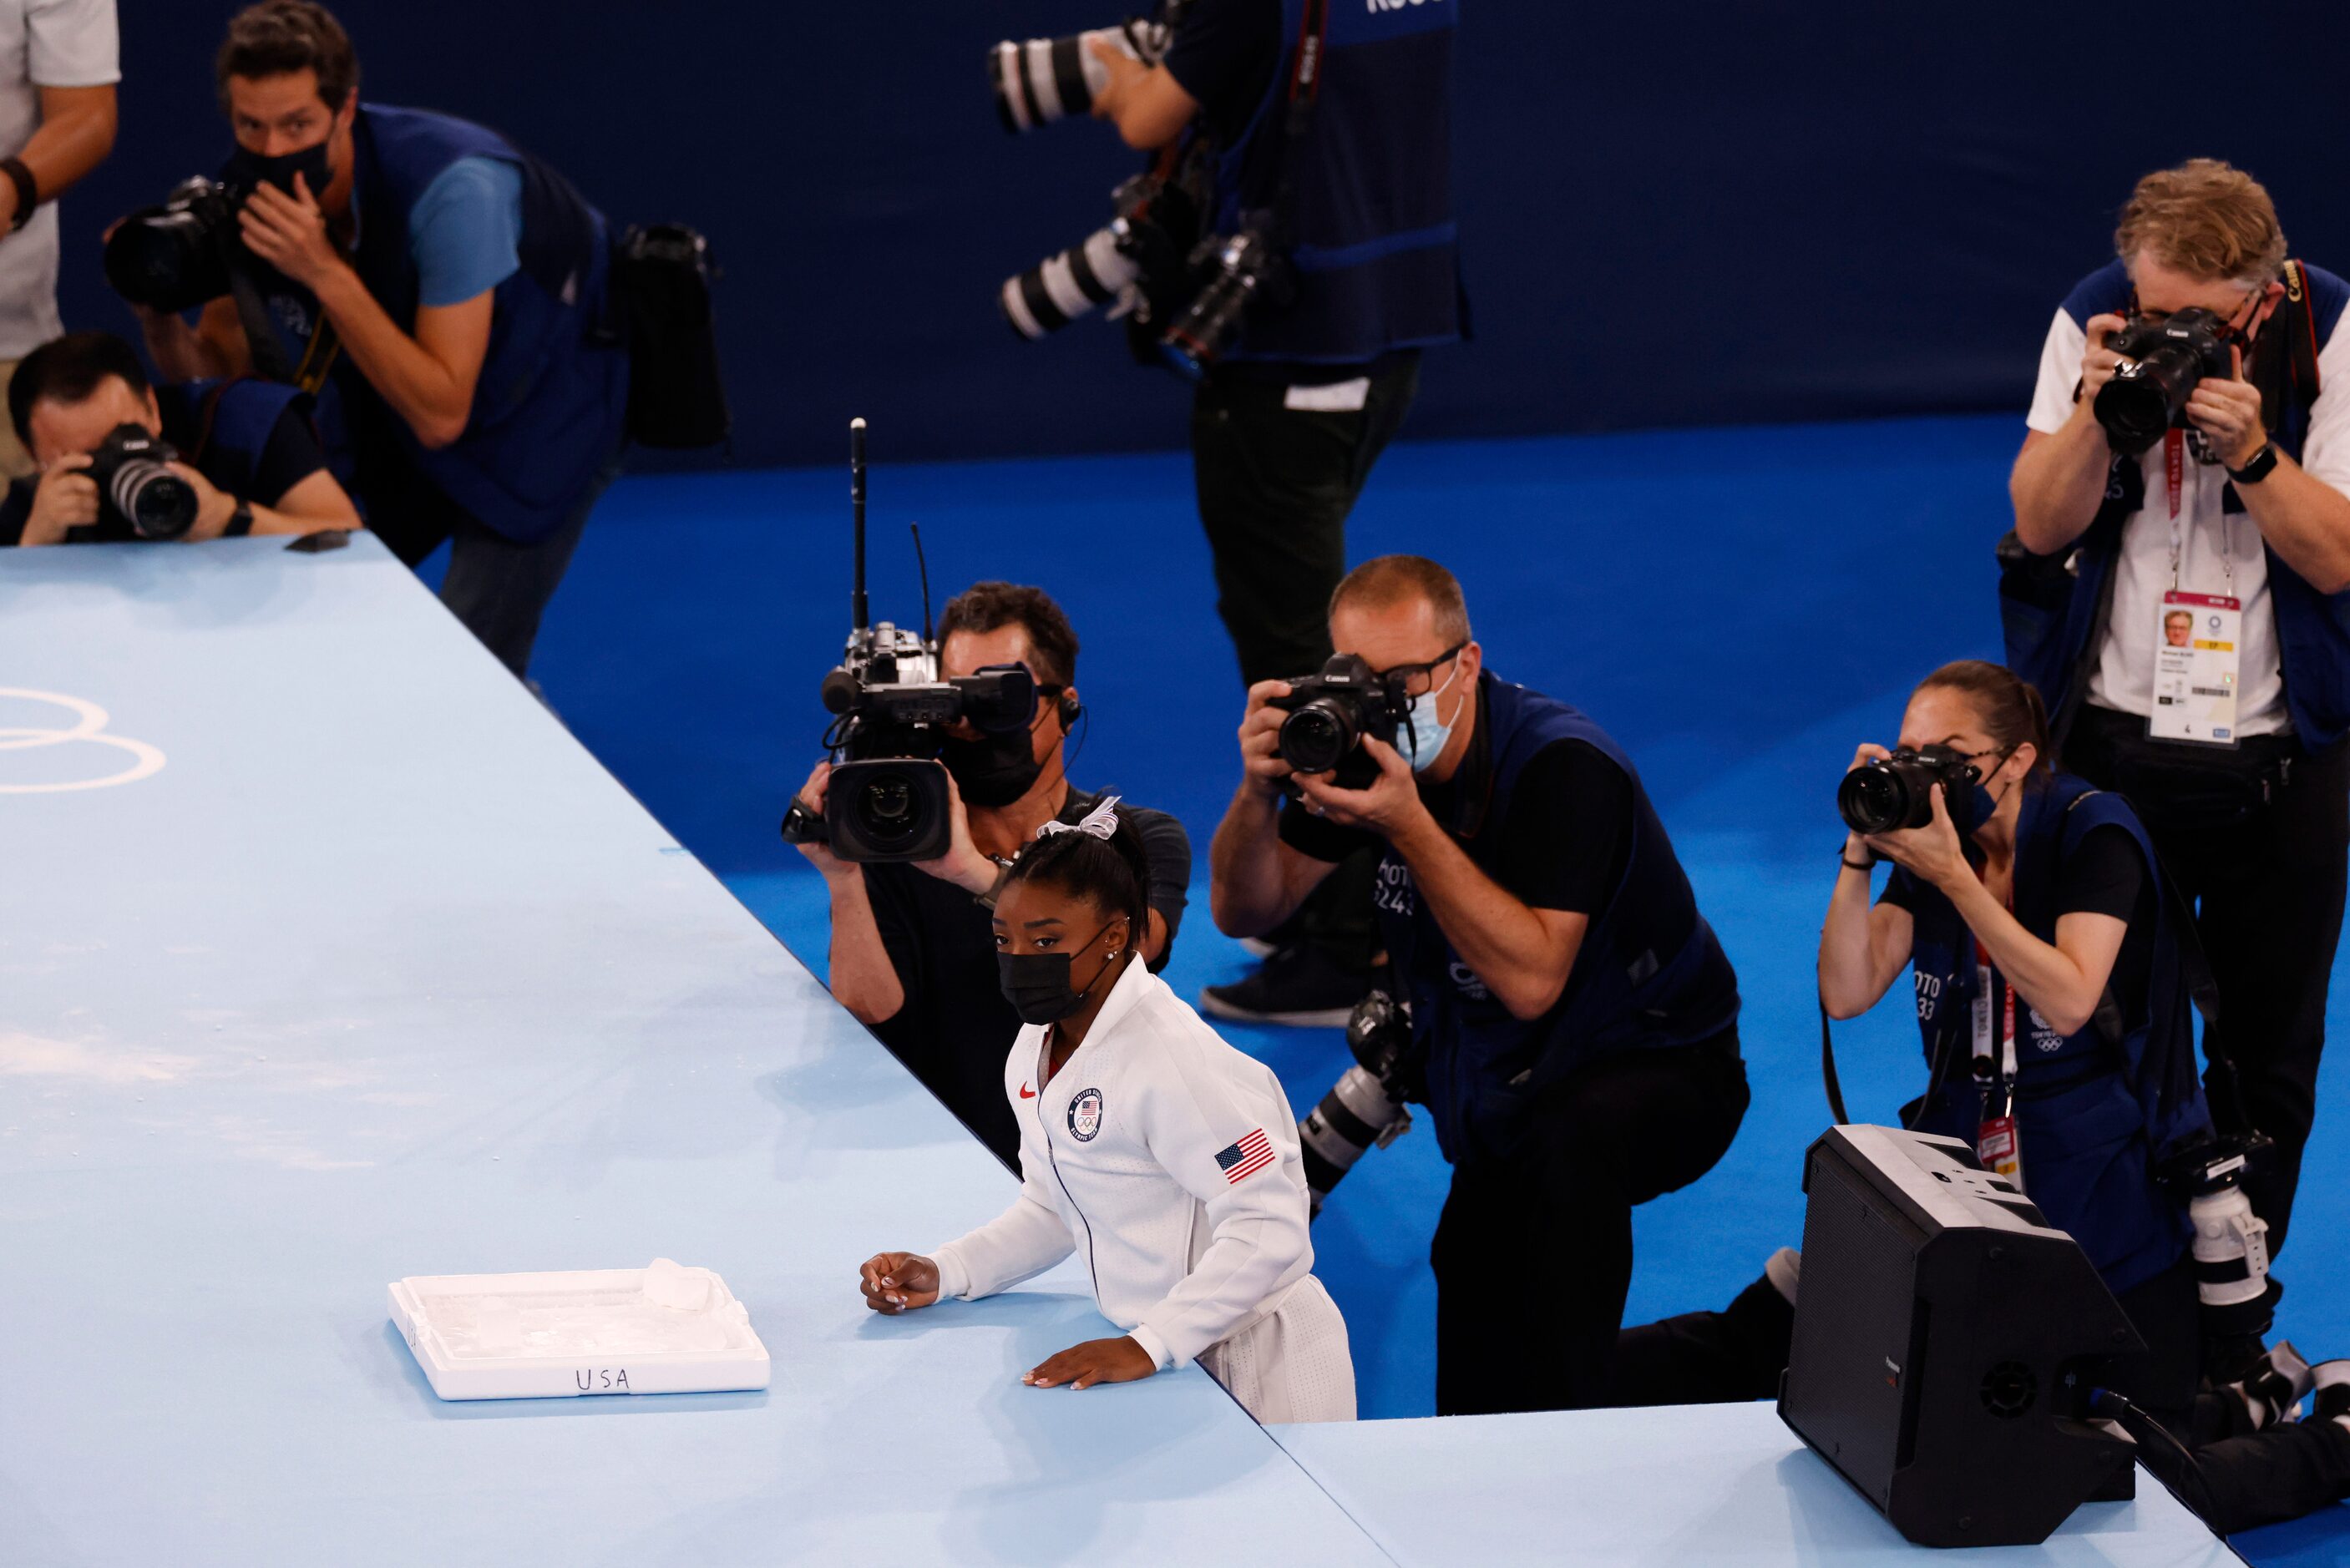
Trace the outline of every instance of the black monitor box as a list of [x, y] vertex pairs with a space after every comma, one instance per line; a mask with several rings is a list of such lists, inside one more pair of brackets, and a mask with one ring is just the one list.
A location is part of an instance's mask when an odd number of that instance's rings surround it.
[[2133, 1449], [2102, 1423], [2074, 1416], [2106, 1361], [2144, 1350], [2140, 1338], [2076, 1241], [2053, 1226], [2013, 1185], [1984, 1170], [1960, 1141], [1867, 1125], [1832, 1127], [1806, 1153], [1807, 1207], [1792, 1349], [1777, 1407], [1783, 1419], [1912, 1542], [1931, 1547], [2038, 1544], [2086, 1500], [2128, 1494]]

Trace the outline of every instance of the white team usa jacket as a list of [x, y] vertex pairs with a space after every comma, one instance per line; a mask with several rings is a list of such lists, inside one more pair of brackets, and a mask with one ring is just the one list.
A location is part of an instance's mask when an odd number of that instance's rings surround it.
[[1008, 1057], [1003, 1085], [1021, 1124], [1022, 1189], [1014, 1205], [993, 1221], [931, 1253], [941, 1272], [941, 1295], [977, 1298], [1008, 1288], [1076, 1253], [1088, 1268], [1100, 1313], [1138, 1341], [1161, 1368], [1183, 1365], [1277, 1309], [1292, 1286], [1310, 1273], [1309, 1203], [1293, 1114], [1272, 1070], [1228, 1044], [1141, 962], [1128, 962], [1085, 1040], [1049, 1085], [1041, 1083], [1046, 1027], [1024, 1026]]

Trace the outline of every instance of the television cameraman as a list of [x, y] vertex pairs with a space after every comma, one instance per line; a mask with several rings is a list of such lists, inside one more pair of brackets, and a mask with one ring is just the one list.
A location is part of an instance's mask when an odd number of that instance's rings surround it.
[[329, 471], [308, 419], [306, 399], [294, 388], [252, 379], [152, 389], [133, 346], [110, 333], [87, 332], [66, 336], [36, 348], [20, 362], [6, 391], [10, 426], [37, 463], [39, 479], [15, 479], [0, 504], [0, 546], [126, 541], [139, 536], [119, 508], [103, 507], [88, 454], [125, 425], [162, 439], [182, 455], [167, 466], [194, 493], [193, 521], [181, 538], [194, 541], [246, 535], [291, 535], [361, 526], [355, 506]]
[[[1198, 508], [1212, 553], [1220, 614], [1234, 644], [1244, 687], [1317, 670], [1330, 654], [1325, 612], [1347, 564], [1346, 523], [1370, 472], [1413, 403], [1422, 348], [1458, 341], [1466, 332], [1449, 166], [1455, 4], [1329, 6], [1309, 137], [1290, 145], [1290, 85], [1311, 13], [1303, 0], [1190, 0], [1165, 12], [1173, 26], [1162, 61], [1149, 67], [1103, 42], [1094, 49], [1110, 77], [1093, 106], [1136, 149], [1178, 148], [1212, 169], [1212, 232], [1284, 234], [1295, 297], [1280, 303], [1263, 289], [1242, 318], [1236, 343], [1207, 364], [1195, 392], [1190, 428]], [[1367, 906], [1368, 863], [1351, 867], [1287, 929], [1269, 934], [1277, 950], [1255, 974], [1204, 993], [1201, 1006], [1215, 1016], [1270, 1023], [1337, 1022], [1367, 988], [1373, 938], [1361, 913]]]
[[[116, 138], [119, 33], [114, 0], [0, 0], [0, 387], [24, 355], [64, 332], [56, 300], [60, 234], [54, 200], [106, 160]], [[0, 478], [28, 478], [36, 466], [15, 432], [0, 430]]]
[[[236, 218], [294, 379], [320, 397], [321, 426], [377, 532], [411, 566], [451, 540], [443, 602], [516, 675], [524, 674], [540, 621], [596, 502], [618, 469], [627, 399], [628, 356], [605, 322], [608, 263], [605, 219], [557, 174], [493, 131], [450, 116], [359, 101], [359, 64], [348, 35], [328, 10], [307, 0], [262, 0], [234, 16], [214, 67], [220, 96], [238, 144], [227, 182], [252, 188]], [[183, 379], [241, 376], [254, 369], [256, 348], [233, 297], [207, 303], [195, 327], [171, 313], [140, 311], [151, 353], [168, 377]]]
[[[1075, 684], [1079, 641], [1061, 607], [1039, 587], [992, 581], [977, 583], [947, 603], [939, 623], [941, 678], [951, 680], [1012, 663], [1025, 667], [1036, 683], [1036, 711], [1031, 724], [1001, 735], [984, 735], [964, 721], [951, 728], [941, 755], [953, 786], [954, 846], [944, 859], [910, 864], [844, 862], [817, 842], [797, 846], [826, 878], [832, 926], [829, 982], [836, 997], [1003, 1162], [1017, 1169], [1020, 1131], [1003, 1095], [1003, 1065], [1022, 1023], [1001, 990], [991, 908], [993, 894], [1006, 868], [1046, 821], [1077, 822], [1103, 798], [1071, 787], [1066, 776], [1068, 733], [1084, 711]], [[1122, 804], [1118, 814], [1139, 831], [1150, 866], [1149, 928], [1139, 948], [1152, 973], [1165, 967], [1186, 903], [1192, 854], [1185, 830], [1171, 815]], [[811, 815], [822, 816], [831, 763], [818, 763], [796, 799]]]
[[[2197, 160], [2142, 178], [2119, 218], [2116, 259], [2075, 286], [2050, 325], [2025, 441], [2012, 470], [2015, 531], [2001, 547], [2008, 663], [2048, 697], [2054, 740], [2076, 774], [2132, 800], [2176, 881], [2199, 906], [2198, 926], [2226, 1007], [2205, 1038], [2207, 1055], [2234, 1062], [2242, 1101], [2210, 1079], [2212, 1111], [2225, 1131], [2260, 1130], [2276, 1140], [2275, 1159], [2246, 1189], [2281, 1246], [2313, 1117], [2328, 982], [2342, 924], [2350, 821], [2350, 338], [2337, 331], [2350, 287], [2332, 274], [2291, 260], [2270, 194], [2249, 176], [2220, 161]], [[2164, 352], [2126, 370], [2106, 336], [2141, 322], [2181, 331], [2198, 320], [2203, 375]], [[2163, 627], [2175, 604], [2206, 623], [2193, 648], [2172, 650]], [[2194, 387], [2166, 431], [2155, 383]], [[2131, 392], [2150, 400], [2149, 418], [2108, 431]]]
[[[1347, 856], [1365, 846], [1378, 852], [1373, 900], [1388, 956], [1408, 999], [1424, 1093], [1453, 1177], [1430, 1254], [1438, 1283], [1437, 1411], [1446, 1416], [1602, 1404], [1633, 1262], [1632, 1208], [1701, 1177], [1729, 1147], [1750, 1099], [1737, 1038], [1737, 981], [1627, 757], [1578, 711], [1486, 672], [1457, 580], [1432, 560], [1391, 555], [1358, 566], [1336, 588], [1327, 614], [1334, 647], [1361, 659], [1409, 716], [1392, 747], [1366, 732], [1358, 743], [1378, 772], [1364, 790], [1296, 774], [1281, 754], [1284, 682], [1253, 686], [1239, 735], [1244, 775], [1211, 845], [1211, 910], [1220, 929], [1242, 937], [1275, 926]], [[1540, 1333], [1495, 1332], [1495, 1262], [1506, 1261], [1510, 1294], [1541, 1304]]]
[[[2350, 1495], [2350, 1363], [2312, 1367], [2282, 1341], [2230, 1387], [2202, 1389], [2212, 1318], [2200, 1304], [2187, 1184], [2158, 1175], [2180, 1160], [2224, 1170], [2231, 1146], [2216, 1145], [2195, 1062], [2192, 942], [2148, 836], [2127, 801], [2055, 769], [2040, 694], [2002, 666], [1966, 659], [1933, 670], [1912, 692], [1899, 730], [1900, 763], [1875, 743], [1857, 748], [1838, 801], [1847, 821], [1818, 951], [1821, 1005], [1835, 1019], [1859, 1017], [1914, 971], [1900, 1006], [1917, 1017], [1925, 1055], [1925, 1093], [1901, 1112], [1903, 1126], [1961, 1140], [2080, 1245], [2147, 1346], [2104, 1378], [2197, 1453], [2192, 1466], [2151, 1434], [2135, 1430], [2143, 1461], [2221, 1533], [2296, 1517]], [[1613, 1404], [1740, 1402], [1778, 1394], [1802, 1287], [1798, 1255], [1783, 1249], [1724, 1312], [1690, 1314], [1626, 1331], [1618, 1342]], [[1873, 903], [1869, 869], [1882, 857], [1896, 868]], [[2315, 1416], [2292, 1424], [2285, 1413], [2315, 1389]]]

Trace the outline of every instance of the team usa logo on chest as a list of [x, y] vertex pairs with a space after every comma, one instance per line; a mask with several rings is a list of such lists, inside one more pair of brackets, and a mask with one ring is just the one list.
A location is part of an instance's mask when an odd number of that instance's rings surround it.
[[1068, 1125], [1071, 1135], [1080, 1141], [1090, 1141], [1097, 1136], [1101, 1127], [1103, 1109], [1103, 1096], [1097, 1088], [1089, 1087], [1079, 1092], [1070, 1103], [1067, 1115]]

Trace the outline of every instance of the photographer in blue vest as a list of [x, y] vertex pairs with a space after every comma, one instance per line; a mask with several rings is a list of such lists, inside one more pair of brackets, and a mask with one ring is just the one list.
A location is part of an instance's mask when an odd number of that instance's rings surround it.
[[[1280, 258], [1223, 344], [1191, 345], [1202, 366], [1190, 423], [1198, 507], [1213, 555], [1220, 613], [1235, 646], [1243, 685], [1317, 670], [1330, 653], [1324, 612], [1347, 564], [1345, 524], [1369, 473], [1414, 400], [1421, 349], [1460, 340], [1465, 328], [1450, 172], [1452, 58], [1459, 1], [1192, 0], [1167, 13], [1173, 26], [1161, 63], [1149, 67], [1103, 42], [1095, 49], [1109, 78], [1092, 107], [1139, 150], [1175, 146], [1210, 169], [1207, 223], [1216, 235], [1259, 235]], [[1311, 1025], [1338, 1022], [1367, 988], [1373, 939], [1365, 920], [1367, 863], [1351, 867], [1296, 926], [1274, 934], [1277, 950], [1259, 972], [1237, 984], [1209, 988], [1201, 1005], [1216, 1017]]]
[[141, 536], [121, 510], [103, 504], [90, 454], [128, 429], [167, 442], [177, 455], [166, 465], [192, 496], [192, 517], [178, 539], [190, 542], [245, 535], [296, 535], [361, 526], [356, 508], [329, 469], [308, 417], [307, 400], [294, 388], [254, 379], [152, 388], [133, 346], [111, 333], [83, 332], [55, 338], [25, 356], [8, 387], [9, 424], [36, 466], [35, 477], [13, 481], [0, 504], [0, 545], [130, 542]]
[[2226, 1006], [2206, 1037], [2207, 1056], [2233, 1063], [2241, 1097], [2211, 1079], [2211, 1110], [2224, 1131], [2267, 1133], [2276, 1156], [2246, 1187], [2281, 1245], [2314, 1113], [2328, 983], [2340, 933], [2350, 847], [2350, 337], [2339, 330], [2350, 285], [2289, 257], [2272, 202], [2257, 182], [2222, 162], [2199, 160], [2145, 176], [2120, 215], [2116, 259], [2075, 286], [2050, 324], [2027, 435], [2011, 480], [2016, 527], [2000, 547], [2008, 664], [2047, 696], [2055, 740], [2076, 774], [2132, 801], [2177, 884], [2199, 905], [2197, 925]]
[[[452, 552], [442, 597], [455, 615], [517, 676], [525, 671], [545, 606], [556, 589], [593, 505], [616, 472], [624, 437], [629, 359], [607, 319], [608, 246], [605, 219], [557, 174], [493, 131], [449, 116], [359, 102], [357, 54], [336, 18], [307, 0], [263, 0], [233, 18], [215, 67], [219, 90], [240, 150], [226, 173], [230, 183], [252, 188], [237, 213], [242, 245], [265, 270], [260, 286], [296, 383], [319, 394], [322, 429], [376, 531], [411, 566], [448, 539]], [[232, 297], [210, 302], [192, 329], [179, 316], [140, 312], [151, 351], [169, 377], [242, 376], [255, 367], [255, 346]]]
[[[1750, 1099], [1737, 1034], [1738, 984], [1628, 758], [1596, 723], [1571, 707], [1486, 672], [1457, 580], [1432, 560], [1393, 555], [1364, 563], [1341, 581], [1327, 612], [1334, 647], [1362, 660], [1389, 705], [1407, 709], [1389, 745], [1365, 728], [1348, 763], [1372, 773], [1367, 787], [1349, 787], [1334, 773], [1300, 776], [1281, 753], [1286, 682], [1253, 686], [1239, 734], [1244, 776], [1212, 842], [1211, 913], [1226, 934], [1244, 937], [1278, 925], [1348, 856], [1367, 848], [1377, 857], [1371, 904], [1409, 1012], [1415, 1074], [1453, 1177], [1430, 1254], [1438, 1285], [1437, 1408], [1440, 1415], [1575, 1407], [1602, 1403], [1633, 1262], [1632, 1208], [1703, 1176], [1729, 1147]], [[1496, 1333], [1496, 1262], [1506, 1262], [1510, 1294], [1540, 1306], [1537, 1332]]]
[[[2137, 1431], [2142, 1459], [2220, 1532], [2295, 1517], [2350, 1495], [2350, 1361], [2312, 1366], [2282, 1341], [2227, 1386], [2204, 1387], [2206, 1332], [2186, 1192], [2157, 1170], [2209, 1142], [2212, 1127], [2196, 1067], [2191, 940], [2147, 832], [2126, 801], [2054, 768], [2043, 705], [2034, 690], [2001, 666], [1967, 659], [1937, 669], [1913, 691], [1899, 732], [1900, 752], [1951, 783], [1925, 785], [1929, 821], [1868, 835], [1847, 827], [1819, 948], [1820, 995], [1828, 1016], [1849, 1020], [1877, 1004], [1907, 971], [1925, 1054], [1925, 1094], [1901, 1111], [1903, 1125], [1961, 1140], [2081, 1246], [2146, 1342], [2147, 1353], [2116, 1365], [2105, 1380], [2197, 1452], [2190, 1466], [2156, 1435]], [[1643, 1406], [1772, 1398], [1785, 1366], [1802, 1280], [1799, 1254], [1784, 1248], [1725, 1311], [1690, 1314], [1626, 1331], [1618, 1342], [1611, 1403]], [[1870, 869], [1882, 857], [1896, 867], [1872, 904]], [[1892, 754], [1864, 743], [1847, 778]], [[2311, 1418], [2292, 1423], [2287, 1413], [2314, 1392]]]

